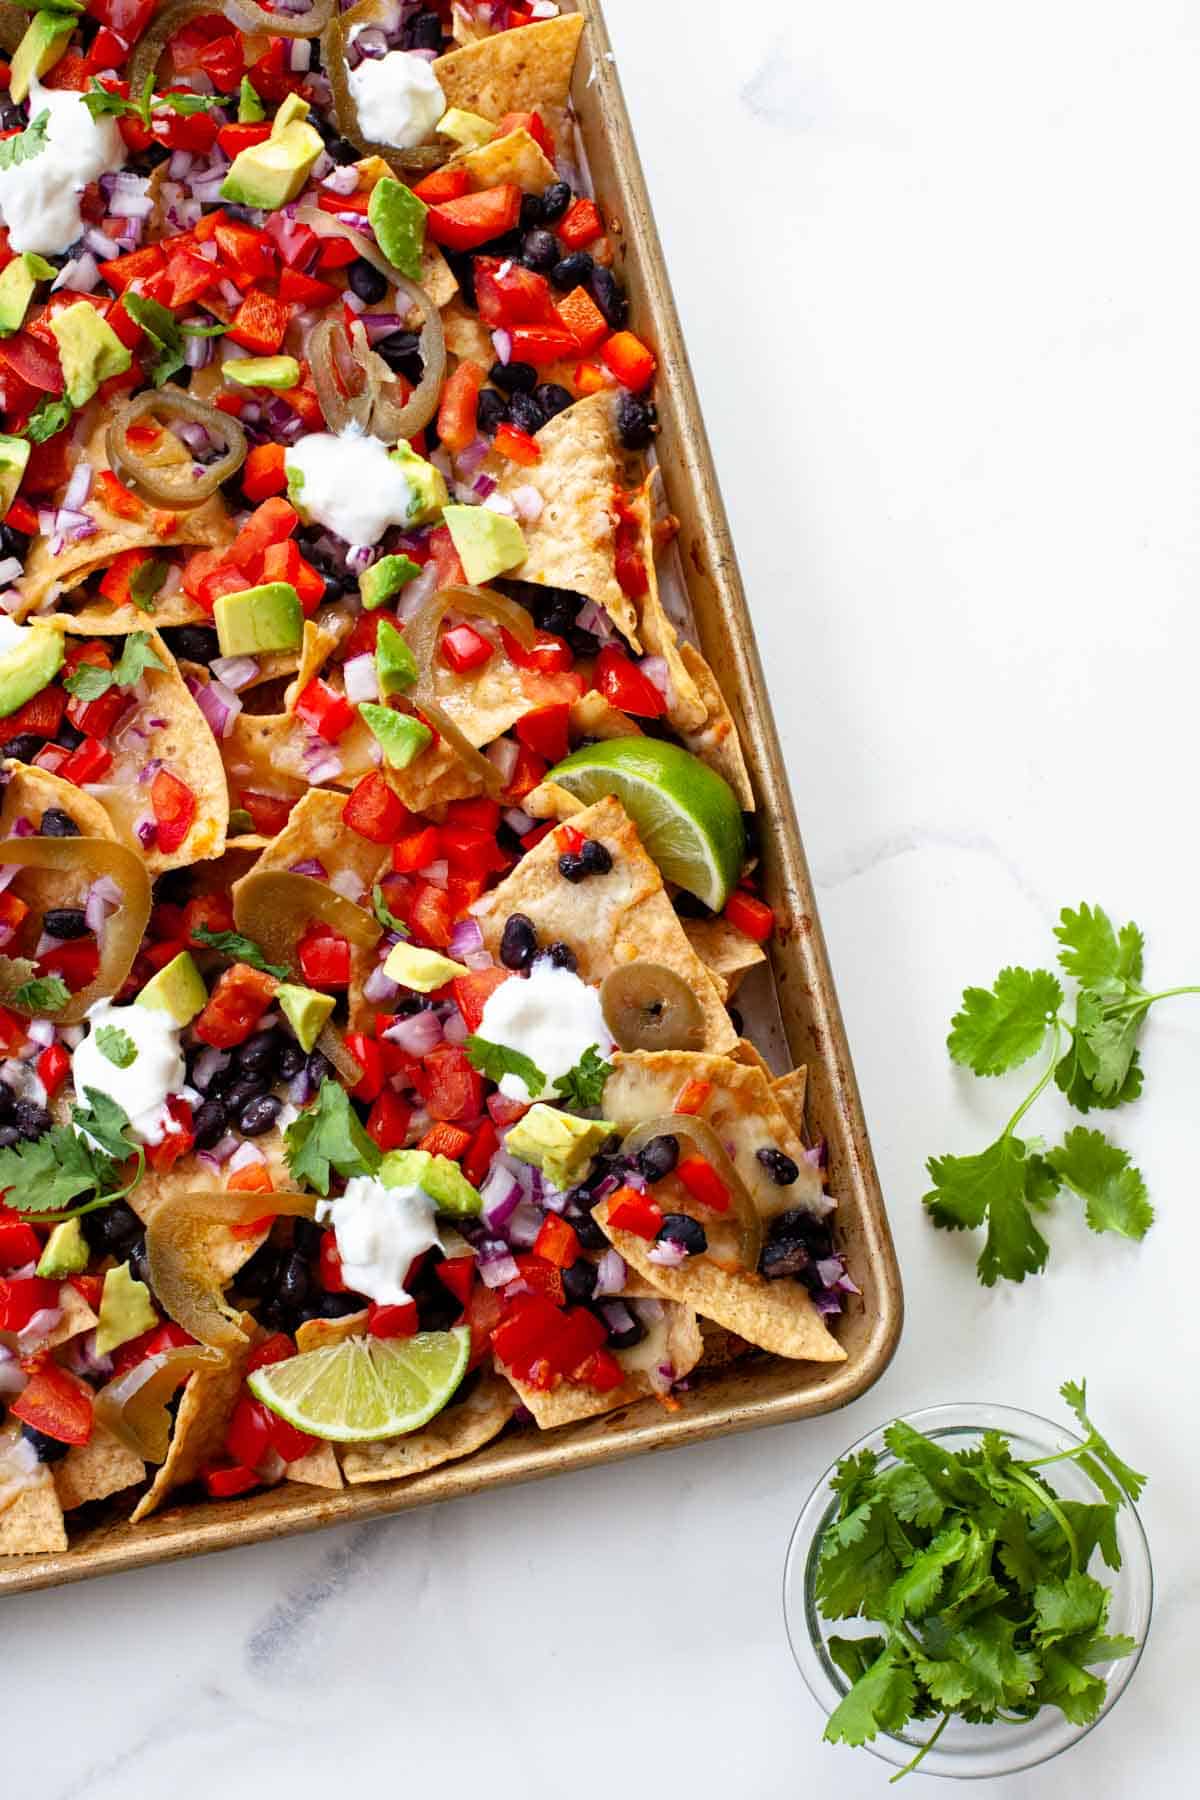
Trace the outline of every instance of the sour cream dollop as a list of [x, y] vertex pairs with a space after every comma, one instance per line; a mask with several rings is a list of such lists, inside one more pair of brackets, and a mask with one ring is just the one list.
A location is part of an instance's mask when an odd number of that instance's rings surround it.
[[32, 122], [44, 109], [49, 111], [44, 148], [24, 162], [0, 171], [0, 216], [7, 227], [12, 251], [54, 255], [66, 251], [80, 236], [84, 227], [78, 199], [88, 183], [105, 173], [121, 169], [126, 151], [114, 118], [93, 119], [80, 94], [70, 89], [45, 89], [35, 80], [31, 86], [28, 111]]
[[498, 1086], [505, 1097], [518, 1102], [552, 1098], [557, 1091], [557, 1081], [575, 1067], [592, 1046], [606, 1059], [616, 1046], [606, 1025], [598, 992], [572, 972], [544, 960], [534, 964], [527, 978], [514, 978], [500, 984], [486, 1000], [477, 1035], [526, 1055], [546, 1078], [547, 1088], [538, 1097], [531, 1094], [521, 1076], [505, 1073]]
[[317, 1203], [317, 1221], [332, 1225], [347, 1287], [383, 1305], [401, 1305], [409, 1299], [403, 1283], [414, 1258], [440, 1242], [434, 1221], [435, 1203], [418, 1185], [387, 1187], [373, 1177], [355, 1177], [348, 1181], [343, 1194], [334, 1200]]
[[[105, 1094], [127, 1114], [135, 1136], [146, 1145], [160, 1144], [168, 1131], [178, 1129], [166, 1108], [167, 1095], [183, 1090], [186, 1080], [185, 1062], [179, 1043], [179, 1029], [167, 1012], [135, 1003], [118, 1007], [103, 999], [87, 1010], [89, 1032], [73, 1052], [72, 1074], [75, 1090], [81, 1101], [88, 1086]], [[98, 1037], [105, 1026], [124, 1033], [134, 1045], [135, 1055], [125, 1068], [117, 1066], [102, 1049]]]
[[348, 88], [355, 106], [362, 136], [374, 142], [402, 149], [414, 148], [430, 136], [446, 110], [445, 97], [430, 62], [417, 54], [391, 50], [380, 59], [364, 58], [348, 75]]
[[403, 465], [390, 457], [387, 447], [377, 438], [351, 429], [343, 434], [313, 433], [301, 438], [286, 451], [285, 465], [289, 474], [298, 473], [302, 481], [296, 498], [304, 514], [353, 546], [375, 545], [391, 525], [408, 525], [420, 503]]

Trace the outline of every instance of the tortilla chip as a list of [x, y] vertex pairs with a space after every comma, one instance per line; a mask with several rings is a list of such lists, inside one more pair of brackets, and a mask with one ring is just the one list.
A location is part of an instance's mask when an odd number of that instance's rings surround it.
[[[773, 1080], [759, 1059], [755, 1065], [703, 1052], [640, 1052], [615, 1054], [603, 1096], [603, 1115], [624, 1132], [645, 1119], [672, 1112], [676, 1096], [689, 1080], [707, 1081], [715, 1091], [704, 1108], [704, 1118], [712, 1126], [764, 1219], [796, 1207], [823, 1218], [834, 1206], [824, 1191], [819, 1173], [805, 1158], [803, 1145], [773, 1091]], [[777, 1185], [756, 1157], [758, 1149], [775, 1146], [797, 1162], [800, 1172], [797, 1182], [785, 1187]], [[657, 1283], [660, 1277], [653, 1264], [642, 1272]], [[731, 1329], [742, 1329], [733, 1320]]]
[[222, 1451], [227, 1428], [239, 1395], [258, 1329], [251, 1314], [243, 1313], [238, 1321], [246, 1341], [228, 1350], [221, 1364], [201, 1367], [188, 1376], [179, 1405], [167, 1455], [147, 1493], [141, 1499], [130, 1517], [135, 1523], [155, 1512], [172, 1490], [190, 1482]]
[[641, 957], [675, 970], [695, 993], [704, 1011], [706, 1047], [714, 1051], [732, 1050], [737, 1037], [718, 990], [690, 944], [664, 890], [661, 875], [641, 845], [636, 829], [614, 797], [606, 797], [572, 816], [573, 828], [604, 843], [614, 858], [612, 871], [577, 888], [558, 873], [559, 847], [552, 832], [524, 856], [513, 872], [473, 907], [489, 950], [495, 957], [508, 915], [517, 910], [531, 919], [542, 942], [564, 941], [576, 952], [580, 977], [594, 985], [612, 970]]
[[13, 1503], [0, 1513], [0, 1557], [49, 1553], [68, 1550], [69, 1545], [62, 1508], [48, 1467], [43, 1466]]
[[733, 789], [744, 811], [754, 811], [756, 803], [738, 733], [726, 702], [710, 667], [697, 649], [686, 641], [679, 645], [679, 655], [703, 701], [706, 715], [703, 724], [696, 729], [685, 729], [672, 713], [671, 722], [675, 724], [686, 747], [723, 777]]
[[368, 1308], [355, 1313], [334, 1319], [313, 1318], [305, 1321], [297, 1327], [295, 1335], [298, 1352], [304, 1352], [329, 1346], [363, 1333], [367, 1330]]
[[[219, 492], [198, 507], [177, 512], [145, 506], [142, 518], [126, 519], [109, 511], [96, 493], [83, 508], [96, 520], [99, 530], [90, 537], [65, 545], [57, 555], [51, 555], [49, 537], [36, 538], [25, 561], [25, 574], [16, 584], [22, 603], [12, 616], [21, 621], [44, 605], [52, 589], [73, 590], [93, 573], [105, 570], [121, 552], [135, 548], [158, 549], [165, 546], [209, 547], [231, 543], [235, 533], [225, 500]], [[151, 624], [162, 626], [208, 620], [206, 614], [180, 590], [156, 603], [149, 614], [142, 613], [131, 603], [115, 609], [99, 596], [91, 598], [79, 625], [84, 631], [124, 632]], [[105, 439], [107, 420], [100, 421], [80, 456], [98, 473], [109, 468]], [[163, 432], [163, 465], [185, 461], [189, 454], [172, 433]], [[170, 530], [160, 529], [166, 518], [176, 521]]]
[[303, 1457], [288, 1463], [286, 1467], [286, 1479], [305, 1485], [311, 1485], [331, 1489], [341, 1489], [344, 1485], [342, 1474], [332, 1443], [322, 1442]]
[[542, 782], [521, 801], [522, 809], [535, 818], [564, 820], [585, 809], [585, 803], [556, 782]]
[[653, 1385], [649, 1369], [670, 1363], [673, 1380], [682, 1379], [695, 1368], [704, 1349], [696, 1316], [689, 1306], [661, 1303], [662, 1317], [642, 1342], [628, 1350], [614, 1352], [617, 1359], [630, 1373], [621, 1387], [604, 1393], [563, 1381], [549, 1392], [532, 1388], [498, 1363], [499, 1370], [512, 1385], [522, 1404], [531, 1412], [540, 1429], [544, 1430], [602, 1414], [662, 1392]]
[[465, 151], [451, 158], [448, 166], [465, 169], [471, 174], [474, 189], [488, 189], [507, 184], [516, 184], [524, 193], [540, 195], [557, 180], [556, 171], [539, 145], [525, 128], [519, 128], [474, 149]]
[[461, 108], [498, 122], [508, 112], [540, 111], [566, 105], [584, 19], [573, 13], [486, 37], [436, 59], [433, 68], [444, 94], [447, 109]]
[[723, 987], [727, 999], [733, 996], [747, 971], [767, 960], [762, 947], [719, 915], [713, 919], [683, 921], [683, 928], [689, 941], [709, 971]]
[[[191, 1155], [163, 1174], [148, 1169], [141, 1183], [129, 1197], [129, 1204], [146, 1225], [161, 1207], [169, 1207], [176, 1198], [189, 1193], [225, 1192], [225, 1175], [211, 1171]], [[236, 1284], [235, 1277], [270, 1235], [270, 1223], [258, 1232], [234, 1234], [224, 1223], [212, 1220], [207, 1234], [206, 1258], [223, 1288]], [[254, 1141], [266, 1159], [273, 1191], [294, 1192], [298, 1186], [287, 1168], [282, 1131], [277, 1128]], [[264, 1193], [262, 1218], [270, 1218], [270, 1193]]]
[[538, 519], [522, 525], [527, 549], [526, 560], [509, 573], [514, 577], [583, 594], [601, 605], [636, 650], [640, 649], [637, 616], [632, 602], [622, 591], [615, 574], [615, 512], [612, 496], [618, 477], [618, 447], [615, 394], [607, 390], [577, 401], [555, 416], [536, 436], [541, 459], [530, 468], [493, 456], [487, 463], [502, 495], [510, 498], [515, 490], [533, 487], [544, 504]]
[[341, 1448], [341, 1466], [347, 1482], [354, 1485], [424, 1473], [447, 1462], [467, 1456], [500, 1435], [515, 1411], [518, 1402], [508, 1381], [486, 1372], [466, 1399], [451, 1404], [422, 1429], [394, 1439]]
[[[368, 906], [371, 887], [390, 863], [390, 847], [371, 842], [342, 824], [346, 796], [330, 789], [312, 789], [296, 804], [282, 833], [269, 842], [246, 874], [275, 870], [286, 870], [303, 861], [315, 859], [331, 874], [353, 873], [359, 883], [359, 894], [346, 896]], [[234, 883], [230, 894], [236, 907], [244, 877]]]
[[72, 1447], [62, 1461], [50, 1467], [61, 1508], [66, 1512], [85, 1503], [107, 1498], [142, 1481], [145, 1476], [145, 1465], [141, 1458], [97, 1424], [88, 1443]]
[[[431, 239], [427, 238], [423, 246], [417, 283], [424, 291], [435, 308], [442, 309], [458, 291], [459, 284], [439, 248]], [[359, 176], [359, 189], [371, 190], [382, 177], [395, 178], [392, 170], [384, 159], [378, 156], [370, 156], [360, 160], [356, 165]]]
[[692, 1308], [762, 1349], [791, 1359], [830, 1362], [845, 1360], [845, 1352], [828, 1331], [804, 1286], [791, 1280], [771, 1282], [744, 1269], [727, 1270], [704, 1256], [692, 1258], [679, 1268], [665, 1268], [649, 1262], [649, 1243], [635, 1234], [615, 1228], [608, 1222], [609, 1203], [605, 1200], [592, 1213], [626, 1262], [654, 1284], [667, 1299]]
[[455, 298], [442, 312], [442, 321], [447, 351], [460, 359], [472, 360], [486, 370], [490, 368], [495, 358], [495, 350], [490, 334], [475, 314], [468, 313], [460, 301]]
[[285, 712], [294, 712], [297, 700], [310, 681], [318, 675], [344, 636], [348, 635], [351, 623], [347, 617], [335, 614], [327, 619], [313, 618], [304, 620], [302, 645], [294, 677], [285, 691], [284, 702]]
[[702, 1370], [714, 1370], [726, 1368], [752, 1354], [756, 1348], [744, 1339], [709, 1320], [700, 1319], [700, 1328], [704, 1348], [698, 1367]]
[[632, 717], [615, 707], [596, 689], [590, 689], [571, 704], [569, 719], [569, 732], [573, 745], [581, 739], [609, 739], [643, 735], [642, 729]]
[[[18, 820], [27, 819], [37, 828], [42, 814], [49, 809], [62, 810], [78, 827], [81, 835], [115, 840], [117, 834], [101, 803], [76, 785], [38, 767], [7, 758], [0, 766], [6, 781], [0, 813], [0, 838], [11, 836]], [[61, 876], [55, 872], [50, 878], [61, 893]]]
[[805, 1132], [805, 1107], [807, 1084], [807, 1068], [803, 1066], [773, 1080], [772, 1091], [778, 1104], [790, 1123], [798, 1139], [803, 1139]]
[[697, 730], [706, 722], [707, 710], [694, 680], [681, 656], [676, 628], [663, 607], [655, 562], [654, 519], [654, 485], [658, 477], [658, 468], [651, 468], [634, 494], [626, 497], [626, 505], [639, 524], [641, 555], [647, 578], [647, 590], [635, 603], [642, 642], [646, 652], [664, 658], [668, 667], [670, 703], [666, 712], [671, 724], [680, 732]]
[[[304, 793], [310, 785], [306, 755], [313, 738], [300, 721], [288, 713], [252, 714], [245, 711], [238, 714], [229, 735], [221, 741], [220, 750], [230, 785], [236, 792], [245, 789], [289, 796]], [[347, 789], [376, 767], [372, 747], [376, 741], [358, 718], [330, 750], [339, 760], [338, 772], [327, 777], [329, 785]]]

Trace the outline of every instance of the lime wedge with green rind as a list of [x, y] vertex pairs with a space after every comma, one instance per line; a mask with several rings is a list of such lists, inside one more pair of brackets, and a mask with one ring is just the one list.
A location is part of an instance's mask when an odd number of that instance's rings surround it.
[[445, 1407], [463, 1380], [470, 1352], [470, 1329], [460, 1325], [449, 1332], [428, 1332], [401, 1339], [381, 1339], [366, 1335], [315, 1349], [253, 1371], [247, 1382], [255, 1397], [294, 1427], [327, 1440], [352, 1443], [396, 1437], [420, 1428]]
[[692, 893], [716, 912], [723, 908], [741, 873], [746, 853], [744, 824], [737, 796], [722, 777], [689, 752], [670, 743], [644, 737], [612, 739], [581, 748], [549, 771], [544, 780], [557, 783], [587, 805], [610, 794], [618, 799], [637, 828], [643, 844], [665, 878]]

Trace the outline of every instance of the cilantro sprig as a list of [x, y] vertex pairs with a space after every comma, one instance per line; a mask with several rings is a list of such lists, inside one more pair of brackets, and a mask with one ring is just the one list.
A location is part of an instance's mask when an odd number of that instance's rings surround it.
[[505, 1075], [512, 1074], [523, 1081], [531, 1097], [535, 1098], [545, 1090], [547, 1083], [545, 1075], [528, 1056], [508, 1046], [492, 1042], [476, 1034], [470, 1034], [464, 1042], [469, 1061], [474, 1068], [498, 1084]]
[[[122, 1109], [104, 1092], [88, 1087], [83, 1090], [87, 1106], [72, 1105], [70, 1124], [54, 1126], [35, 1141], [0, 1149], [0, 1190], [5, 1190], [5, 1204], [19, 1214], [55, 1223], [99, 1209], [130, 1193], [140, 1181], [145, 1167], [144, 1149], [127, 1136], [131, 1123]], [[135, 1159], [132, 1177], [125, 1178], [130, 1159]]]
[[392, 931], [407, 941], [412, 936], [409, 927], [391, 911], [387, 904], [385, 892], [381, 884], [377, 882], [372, 887], [372, 902], [374, 914], [378, 922], [386, 930]]
[[584, 1053], [576, 1065], [556, 1082], [557, 1096], [563, 1106], [576, 1111], [582, 1111], [599, 1105], [606, 1082], [612, 1070], [612, 1065], [600, 1056], [597, 1045], [592, 1045]]
[[284, 1130], [285, 1157], [291, 1174], [325, 1196], [329, 1195], [332, 1173], [346, 1179], [377, 1174], [383, 1156], [357, 1117], [344, 1088], [334, 1078], [322, 1081], [314, 1104]]
[[1050, 1248], [1037, 1223], [1064, 1188], [1083, 1200], [1088, 1227], [1140, 1241], [1155, 1218], [1143, 1177], [1126, 1152], [1099, 1130], [1075, 1126], [1054, 1149], [1016, 1132], [1022, 1120], [1053, 1081], [1076, 1111], [1109, 1110], [1138, 1098], [1144, 1081], [1136, 1044], [1151, 1007], [1165, 998], [1200, 991], [1196, 986], [1149, 991], [1142, 985], [1144, 939], [1132, 921], [1116, 930], [1101, 907], [1064, 908], [1055, 930], [1060, 968], [1077, 983], [1073, 1017], [1064, 1016], [1066, 997], [1060, 976], [1048, 969], [1003, 968], [991, 988], [966, 988], [947, 1041], [951, 1057], [980, 1076], [1000, 1076], [1050, 1049], [1040, 1077], [993, 1143], [977, 1155], [932, 1157], [926, 1165], [934, 1185], [923, 1201], [934, 1225], [950, 1230], [987, 1228], [976, 1270], [988, 1287], [1001, 1278], [1019, 1282], [1045, 1268]]
[[269, 962], [261, 948], [252, 939], [233, 931], [214, 931], [201, 924], [193, 928], [193, 940], [198, 944], [215, 950], [233, 960], [244, 963], [253, 968], [282, 980], [288, 977], [289, 971], [286, 966]]
[[125, 687], [135, 685], [147, 670], [165, 672], [165, 666], [151, 646], [147, 632], [135, 631], [128, 635], [121, 656], [111, 669], [82, 661], [63, 683], [67, 691], [83, 703], [93, 702], [114, 686]]
[[98, 1028], [95, 1034], [97, 1046], [106, 1059], [118, 1069], [127, 1069], [137, 1059], [138, 1051], [133, 1039], [124, 1031], [114, 1026], [106, 1025]]
[[[1094, 1669], [1136, 1650], [1134, 1639], [1107, 1633], [1111, 1590], [1088, 1569], [1096, 1550], [1112, 1570], [1122, 1565], [1115, 1527], [1120, 1507], [1139, 1498], [1145, 1479], [1117, 1455], [1086, 1414], [1086, 1384], [1066, 1382], [1059, 1391], [1080, 1422], [1086, 1441], [1055, 1455], [1022, 1462], [1001, 1432], [985, 1432], [972, 1449], [954, 1452], [900, 1420], [885, 1432], [888, 1464], [868, 1450], [839, 1463], [832, 1484], [839, 1506], [821, 1541], [816, 1580], [818, 1610], [828, 1621], [861, 1616], [882, 1627], [874, 1637], [828, 1639], [827, 1649], [851, 1686], [825, 1726], [825, 1739], [855, 1746], [904, 1729], [911, 1721], [938, 1720], [930, 1738], [902, 1773], [913, 1771], [954, 1715], [975, 1723], [1028, 1718], [1053, 1705], [1076, 1725], [1093, 1721], [1104, 1704], [1108, 1684]], [[1074, 1462], [1098, 1492], [1095, 1503], [1064, 1499], [1043, 1471], [1056, 1462]]]
[[11, 137], [0, 140], [0, 169], [8, 169], [21, 165], [41, 153], [46, 146], [50, 114], [48, 109], [43, 109], [25, 129]]
[[206, 325], [178, 321], [167, 307], [150, 297], [128, 292], [124, 299], [125, 308], [158, 353], [149, 371], [154, 387], [160, 387], [186, 365], [184, 337], [213, 337], [223, 334], [229, 327], [219, 322]]

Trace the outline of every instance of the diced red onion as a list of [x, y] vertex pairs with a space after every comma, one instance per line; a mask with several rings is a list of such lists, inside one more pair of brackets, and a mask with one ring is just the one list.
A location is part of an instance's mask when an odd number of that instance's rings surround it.
[[214, 351], [213, 339], [191, 335], [185, 335], [183, 353], [186, 366], [194, 370], [205, 367], [212, 358]]
[[476, 473], [489, 453], [490, 446], [483, 437], [478, 437], [469, 445], [456, 455], [455, 462], [458, 473], [466, 480]]
[[519, 747], [515, 740], [506, 737], [502, 737], [489, 746], [485, 753], [487, 757], [499, 771], [506, 785], [512, 778], [519, 754]]
[[72, 541], [77, 541], [96, 533], [98, 529], [97, 522], [89, 514], [64, 505], [55, 515], [55, 531]]
[[14, 556], [10, 556], [0, 561], [0, 584], [6, 584], [20, 578], [23, 573], [23, 564], [20, 559]]
[[389, 48], [385, 32], [377, 26], [366, 26], [353, 33], [353, 46], [360, 56], [372, 59], [379, 59], [385, 56]]
[[671, 698], [671, 686], [669, 668], [665, 657], [655, 655], [642, 657], [638, 665], [641, 671], [665, 697], [670, 704]]
[[33, 824], [28, 818], [21, 816], [15, 822], [11, 835], [16, 838], [25, 838], [35, 834]]
[[619, 1294], [624, 1290], [627, 1278], [627, 1269], [624, 1260], [616, 1249], [610, 1248], [600, 1256], [596, 1265], [596, 1280], [593, 1292], [595, 1296], [601, 1297]]
[[520, 1278], [520, 1272], [514, 1258], [506, 1245], [499, 1246], [499, 1253], [488, 1257], [485, 1252], [495, 1247], [486, 1244], [479, 1254], [478, 1267], [480, 1277], [486, 1287], [494, 1289], [502, 1287]]
[[266, 1159], [261, 1149], [252, 1141], [243, 1141], [229, 1159], [229, 1171], [233, 1173], [249, 1166], [265, 1163]]
[[429, 1053], [442, 1041], [443, 1031], [441, 1023], [433, 1009], [425, 1009], [418, 1013], [400, 1018], [384, 1032], [385, 1040], [395, 1044], [409, 1056], [420, 1057]]
[[289, 872], [305, 875], [320, 880], [328, 880], [328, 875], [324, 864], [315, 858], [305, 858], [289, 866]]
[[394, 1000], [399, 991], [399, 985], [384, 973], [383, 965], [379, 964], [368, 975], [363, 985], [363, 993], [365, 998], [373, 1003], [382, 1005]]
[[491, 1231], [500, 1231], [511, 1218], [522, 1198], [520, 1185], [506, 1168], [493, 1165], [480, 1191], [482, 1206], [481, 1216], [486, 1227]]
[[577, 626], [600, 639], [602, 643], [608, 642], [614, 635], [613, 623], [607, 613], [596, 601], [588, 600], [580, 610], [576, 620]]
[[537, 1237], [543, 1222], [543, 1215], [531, 1200], [524, 1197], [508, 1221], [507, 1234], [510, 1243], [514, 1249], [527, 1250], [531, 1248]]
[[510, 808], [502, 814], [503, 821], [516, 836], [522, 837], [535, 828], [539, 822], [520, 808]]
[[135, 823], [134, 830], [140, 844], [145, 850], [153, 847], [157, 840], [157, 824], [153, 819], [144, 816]]
[[482, 505], [486, 508], [507, 517], [516, 517], [517, 510], [515, 504], [508, 496], [496, 491], [489, 495], [483, 500]]
[[342, 765], [340, 756], [320, 739], [314, 739], [312, 745], [304, 754], [305, 770], [310, 784], [317, 785], [335, 778], [342, 773]]
[[28, 1039], [43, 1048], [49, 1048], [54, 1043], [54, 1026], [52, 1020], [35, 1018], [27, 1021], [25, 1028]]
[[86, 250], [78, 257], [72, 259], [65, 264], [52, 284], [52, 291], [63, 290], [82, 293], [91, 293], [99, 285], [101, 278], [98, 262], [90, 250]]
[[448, 954], [452, 959], [461, 960], [468, 954], [484, 950], [484, 941], [482, 931], [477, 921], [471, 917], [457, 922], [452, 929], [448, 944]]
[[17, 1335], [17, 1346], [20, 1355], [27, 1355], [55, 1330], [62, 1320], [63, 1314], [61, 1308], [53, 1307], [39, 1310], [30, 1317], [25, 1326]]
[[147, 192], [148, 179], [121, 172], [116, 178], [113, 195], [108, 204], [108, 210], [115, 218], [148, 218], [153, 211], [154, 201]]
[[93, 483], [93, 468], [88, 462], [80, 462], [73, 470], [63, 496], [62, 504], [64, 509], [77, 510], [83, 507], [90, 497]]
[[[0, 892], [5, 891], [21, 870], [21, 866], [13, 864], [2, 864], [0, 868]], [[31, 831], [21, 835], [32, 835]]]
[[299, 38], [294, 38], [289, 41], [289, 65], [292, 72], [306, 72], [310, 67], [312, 46], [310, 40]]
[[374, 656], [368, 653], [349, 658], [343, 666], [343, 675], [346, 698], [355, 705], [363, 701], [374, 702], [379, 700], [378, 675]]
[[354, 163], [342, 165], [335, 165], [320, 183], [325, 189], [338, 196], [346, 197], [355, 192], [359, 183], [359, 171]]
[[24, 596], [17, 588], [9, 587], [0, 592], [0, 607], [6, 614], [12, 614], [24, 605]]
[[661, 1239], [647, 1253], [647, 1261], [668, 1268], [677, 1268], [686, 1260], [688, 1253], [684, 1244], [674, 1239]]
[[496, 328], [491, 335], [497, 358], [502, 365], [508, 365], [512, 358], [513, 342], [511, 333], [503, 328]]
[[448, 1043], [459, 1046], [465, 1043], [466, 1039], [469, 1034], [467, 1026], [460, 1011], [455, 1007], [444, 1022], [443, 1027], [444, 1040]]
[[236, 693], [255, 679], [259, 671], [258, 658], [248, 655], [240, 656], [215, 658], [210, 665], [211, 673], [229, 689]]
[[635, 1320], [627, 1305], [621, 1300], [611, 1299], [600, 1306], [599, 1311], [610, 1332], [616, 1334], [622, 1334], [632, 1329], [635, 1325]]
[[407, 623], [429, 597], [436, 591], [438, 584], [437, 568], [431, 561], [419, 575], [406, 585], [402, 592], [398, 608], [398, 615], [402, 623]]
[[196, 696], [197, 704], [204, 715], [215, 737], [220, 740], [228, 737], [232, 732], [236, 718], [242, 709], [242, 701], [236, 693], [218, 680], [213, 679], [201, 686]]
[[384, 337], [405, 328], [406, 321], [403, 316], [395, 313], [380, 314], [376, 313], [365, 313], [359, 316], [367, 334], [368, 343], [372, 346]]
[[86, 1378], [107, 1379], [113, 1372], [113, 1361], [111, 1356], [98, 1354], [95, 1349], [97, 1332], [93, 1329], [70, 1340], [61, 1350], [64, 1363], [76, 1375]]
[[95, 256], [106, 261], [120, 256], [122, 247], [121, 243], [107, 235], [95, 226], [85, 229], [83, 240], [84, 247]]
[[530, 484], [524, 484], [514, 489], [511, 497], [519, 519], [527, 523], [532, 523], [540, 517], [544, 507], [544, 500], [538, 489]]
[[213, 1048], [205, 1048], [198, 1056], [193, 1067], [192, 1076], [194, 1083], [202, 1092], [206, 1092], [214, 1077], [228, 1068], [232, 1059], [228, 1052]]

